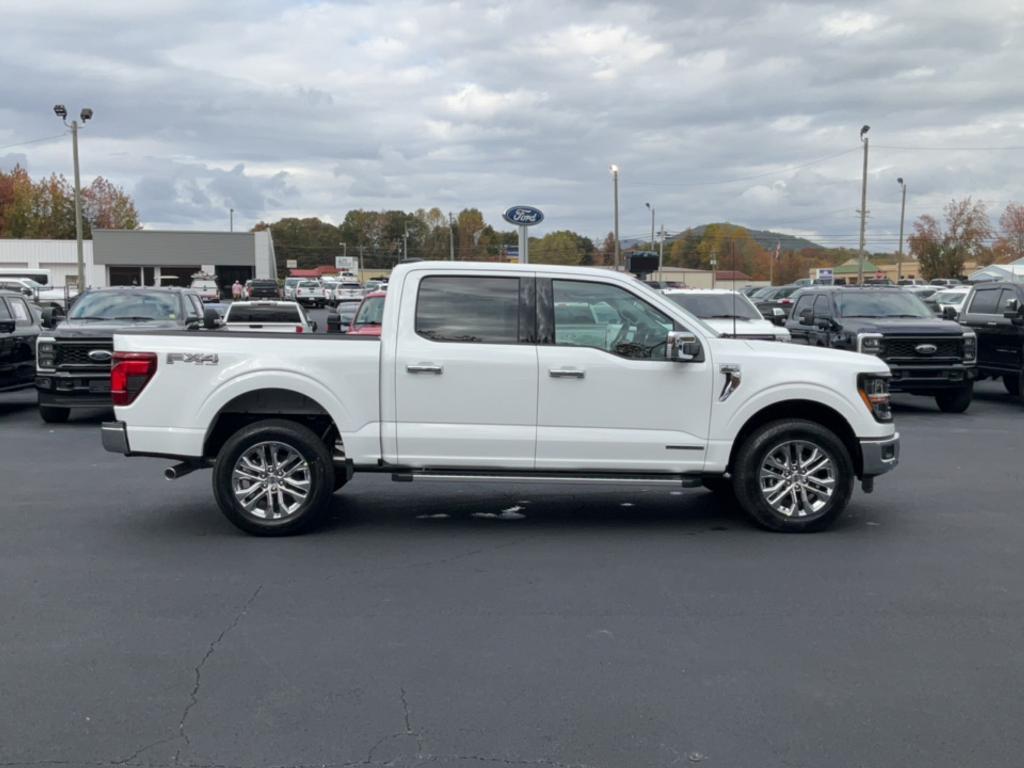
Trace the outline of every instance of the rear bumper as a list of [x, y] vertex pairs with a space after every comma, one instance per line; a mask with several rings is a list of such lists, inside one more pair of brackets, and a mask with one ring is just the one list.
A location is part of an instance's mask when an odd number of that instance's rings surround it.
[[101, 426], [101, 437], [103, 448], [109, 452], [121, 454], [126, 456], [130, 456], [130, 452], [125, 422], [115, 421], [113, 422], [104, 422]]
[[892, 471], [899, 464], [900, 444], [900, 436], [898, 432], [891, 437], [880, 439], [860, 439], [860, 444], [862, 460], [862, 477], [873, 477]]

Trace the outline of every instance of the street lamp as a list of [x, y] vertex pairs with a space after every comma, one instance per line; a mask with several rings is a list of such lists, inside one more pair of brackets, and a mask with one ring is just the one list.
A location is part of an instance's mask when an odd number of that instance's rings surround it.
[[902, 191], [901, 212], [899, 238], [898, 267], [897, 276], [898, 282], [902, 277], [903, 240], [906, 193], [907, 187], [902, 177], [898, 177], [897, 179]]
[[[68, 124], [67, 117], [68, 113], [64, 105], [58, 104], [53, 107], [54, 114], [62, 120], [67, 127], [71, 129], [73, 148], [75, 221], [76, 231], [77, 263], [77, 277], [79, 294], [85, 289], [85, 277], [83, 239], [83, 230], [81, 204], [81, 190], [78, 145], [78, 139], [79, 121], [73, 120]], [[93, 110], [89, 108], [83, 108], [80, 113], [80, 119], [83, 126], [89, 120], [93, 118]]]
[[619, 206], [618, 187], [619, 167], [615, 164], [611, 164], [609, 168], [613, 178], [614, 218], [614, 266], [617, 272], [620, 268], [620, 250], [619, 227]]
[[865, 246], [866, 208], [866, 199], [868, 160], [869, 138], [866, 136], [871, 127], [865, 124], [860, 131], [860, 138], [863, 144], [864, 152], [863, 157], [862, 190], [860, 214], [860, 228], [859, 247], [858, 270], [858, 284], [863, 286], [864, 282], [863, 268], [864, 270]]
[[651, 212], [651, 247], [654, 248], [655, 228], [655, 208], [648, 201], [645, 205]]

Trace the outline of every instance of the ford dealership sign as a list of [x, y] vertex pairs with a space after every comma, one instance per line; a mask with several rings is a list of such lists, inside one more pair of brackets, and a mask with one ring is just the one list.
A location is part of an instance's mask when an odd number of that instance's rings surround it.
[[544, 219], [543, 213], [537, 208], [530, 206], [513, 206], [504, 211], [503, 218], [509, 223], [520, 226], [529, 226], [541, 223]]

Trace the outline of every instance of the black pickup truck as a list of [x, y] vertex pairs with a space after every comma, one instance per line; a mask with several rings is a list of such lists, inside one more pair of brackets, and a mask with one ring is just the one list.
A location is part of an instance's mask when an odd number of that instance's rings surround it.
[[65, 319], [57, 323], [57, 317], [52, 310], [43, 311], [42, 326], [36, 349], [35, 381], [41, 418], [48, 423], [66, 422], [72, 408], [111, 407], [110, 376], [114, 333], [126, 330], [195, 330], [215, 327], [218, 317], [214, 309], [204, 309], [198, 295], [188, 290], [177, 288], [154, 288], [124, 287], [92, 290], [80, 296]]
[[0, 392], [10, 391], [32, 386], [34, 379], [36, 339], [40, 331], [38, 310], [26, 300], [21, 291], [8, 291], [0, 289]]
[[936, 317], [911, 291], [893, 287], [836, 287], [817, 286], [801, 290], [795, 298], [793, 312], [786, 324], [793, 342], [854, 351], [878, 356], [888, 364], [892, 374], [890, 390], [934, 397], [942, 412], [961, 413], [969, 408], [973, 392], [973, 382], [976, 377], [977, 341], [975, 334], [952, 320], [952, 312], [945, 318]]
[[1001, 378], [1008, 393], [1024, 399], [1024, 292], [1024, 285], [998, 282], [976, 285], [964, 304], [960, 319], [961, 323], [976, 333], [978, 341], [978, 377], [989, 378]]

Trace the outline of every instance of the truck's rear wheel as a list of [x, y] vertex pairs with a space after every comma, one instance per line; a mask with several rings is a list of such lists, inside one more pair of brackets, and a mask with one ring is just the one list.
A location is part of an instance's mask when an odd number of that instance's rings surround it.
[[758, 525], [770, 530], [784, 532], [807, 532], [823, 530], [831, 525], [844, 511], [851, 497], [855, 473], [852, 461], [844, 444], [831, 430], [817, 423], [803, 420], [788, 420], [768, 423], [755, 430], [743, 443], [734, 461], [734, 488], [739, 504]]
[[236, 433], [226, 442], [218, 455], [213, 473], [213, 488], [218, 505], [227, 518], [242, 530], [255, 535], [274, 536], [294, 534], [316, 525], [325, 515], [335, 485], [334, 469], [327, 446], [308, 428], [292, 421], [272, 419], [253, 423]]
[[956, 389], [946, 390], [936, 393], [935, 397], [937, 405], [942, 412], [947, 413], [962, 413], [966, 412], [971, 403], [973, 395], [973, 384], [968, 384], [967, 386]]

